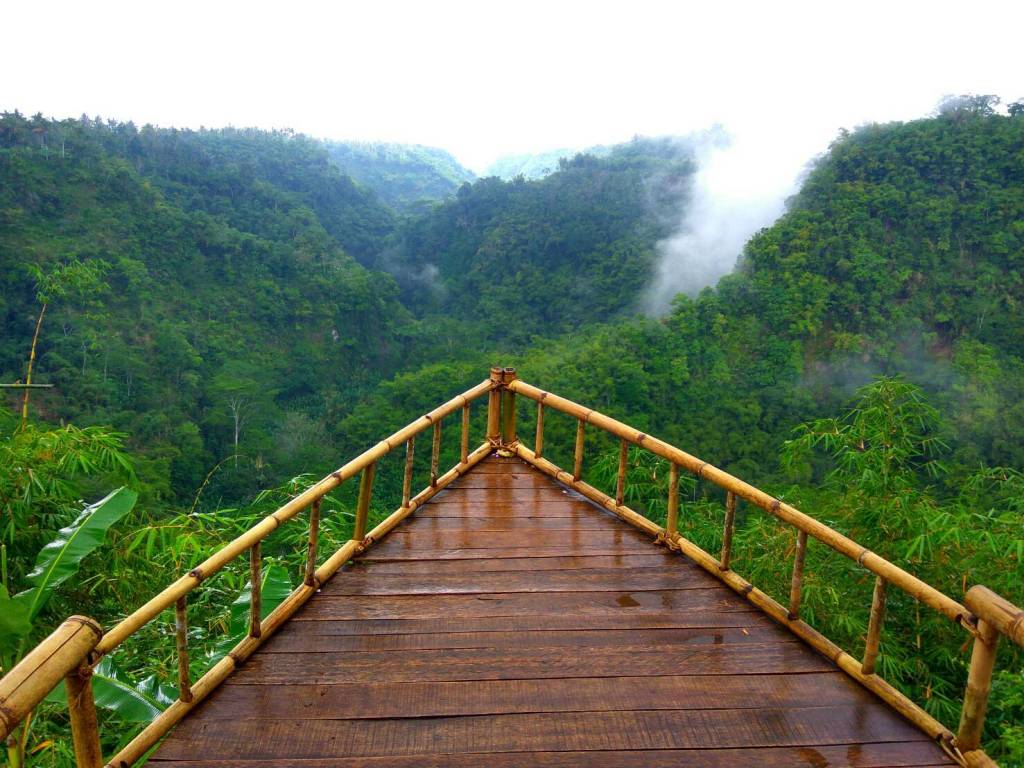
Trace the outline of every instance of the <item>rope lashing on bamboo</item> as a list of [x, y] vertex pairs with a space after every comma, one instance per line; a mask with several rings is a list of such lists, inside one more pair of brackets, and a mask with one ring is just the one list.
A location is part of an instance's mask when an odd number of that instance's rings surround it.
[[665, 532], [661, 532], [654, 538], [654, 544], [664, 546], [671, 551], [676, 552], [682, 551], [677, 540], [677, 536], [670, 536]]

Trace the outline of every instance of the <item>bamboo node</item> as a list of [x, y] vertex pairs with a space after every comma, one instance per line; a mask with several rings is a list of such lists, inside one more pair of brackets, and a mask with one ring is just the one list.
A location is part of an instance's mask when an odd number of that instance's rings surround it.
[[740, 595], [746, 596], [750, 594], [754, 587], [752, 583], [746, 583], [740, 591]]
[[197, 567], [189, 571], [188, 575], [196, 580], [201, 583], [205, 578], [201, 568]]
[[858, 565], [863, 566], [863, 562], [867, 555], [871, 554], [870, 550], [865, 548], [858, 556], [856, 561]]
[[773, 499], [772, 504], [771, 502], [770, 508], [772, 512], [778, 512], [781, 507], [781, 501], [778, 499]]
[[3, 722], [5, 730], [9, 732], [12, 731], [19, 721], [15, 717], [14, 713], [7, 707], [4, 704], [0, 703], [0, 718]]

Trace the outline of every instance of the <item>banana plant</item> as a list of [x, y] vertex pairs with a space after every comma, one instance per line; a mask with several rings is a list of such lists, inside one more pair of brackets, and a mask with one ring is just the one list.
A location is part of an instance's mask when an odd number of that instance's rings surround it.
[[[33, 569], [26, 578], [28, 588], [12, 596], [4, 556], [0, 589], [0, 663], [5, 671], [11, 669], [24, 655], [26, 641], [34, 630], [37, 617], [58, 588], [76, 573], [82, 560], [101, 546], [108, 530], [132, 510], [137, 500], [137, 493], [122, 486], [100, 501], [85, 507], [73, 523], [59, 531], [56, 537], [38, 552]], [[21, 768], [24, 764], [25, 751], [31, 724], [31, 712], [20, 728], [9, 736], [7, 747], [8, 764], [14, 768]]]

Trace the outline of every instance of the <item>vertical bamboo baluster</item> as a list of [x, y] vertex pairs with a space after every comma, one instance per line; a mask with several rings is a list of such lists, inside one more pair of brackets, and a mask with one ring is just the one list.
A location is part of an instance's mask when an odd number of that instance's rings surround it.
[[544, 406], [542, 402], [537, 402], [537, 415], [534, 452], [536, 458], [542, 458], [544, 430]]
[[[496, 445], [500, 442], [501, 430], [500, 425], [501, 403], [501, 390], [495, 386], [488, 392], [487, 439], [492, 445]], [[502, 368], [492, 367], [490, 373], [490, 379], [493, 385], [499, 385], [502, 381]]]
[[462, 413], [461, 433], [460, 456], [460, 463], [464, 464], [468, 461], [469, 446], [470, 410], [470, 405], [468, 402], [463, 406]]
[[666, 536], [669, 541], [673, 541], [677, 535], [678, 531], [679, 491], [678, 485], [679, 481], [679, 466], [674, 462], [670, 462], [667, 511], [666, 532]]
[[865, 643], [865, 647], [861, 670], [863, 674], [874, 674], [880, 645], [880, 640], [885, 611], [887, 583], [883, 577], [877, 575], [874, 587], [867, 635]]
[[726, 497], [726, 508], [722, 547], [720, 559], [720, 569], [727, 572], [730, 568], [732, 543], [735, 523], [735, 518], [737, 499], [734, 493], [729, 491]]
[[356, 514], [352, 539], [356, 541], [362, 541], [365, 536], [367, 519], [376, 468], [376, 462], [372, 462], [363, 469], [360, 480]]
[[316, 566], [321, 508], [322, 499], [318, 498], [313, 501], [310, 508], [309, 534], [307, 548], [307, 556], [305, 565], [304, 582], [308, 587], [314, 585], [314, 577]]
[[625, 483], [628, 458], [628, 445], [627, 441], [623, 439], [620, 443], [619, 462], [618, 467], [615, 498], [617, 506], [622, 506], [624, 499]]
[[516, 406], [516, 397], [513, 391], [507, 389], [503, 391], [502, 400], [502, 444], [507, 446], [512, 445], [517, 442]]
[[178, 660], [179, 699], [183, 702], [187, 703], [192, 701], [191, 683], [189, 665], [187, 614], [187, 598], [183, 596], [175, 602], [176, 647]]
[[262, 577], [261, 544], [258, 540], [250, 550], [250, 571], [251, 593], [250, 622], [249, 635], [254, 638], [261, 638], [262, 600]]
[[995, 627], [979, 617], [973, 649], [958, 732], [957, 745], [961, 752], [968, 752], [979, 748], [984, 724], [991, 684], [991, 679], [995, 661], [999, 634]]
[[432, 447], [430, 477], [430, 486], [434, 488], [437, 484], [437, 479], [439, 475], [439, 464], [441, 441], [441, 421], [435, 421], [433, 425]]
[[799, 617], [800, 606], [802, 598], [802, 590], [803, 574], [807, 543], [807, 533], [802, 530], [798, 530], [791, 586], [788, 618], [793, 621]]
[[104, 764], [99, 740], [98, 723], [92, 686], [92, 668], [86, 663], [82, 663], [78, 668], [67, 675], [65, 683], [76, 763], [77, 768], [101, 768]]
[[578, 482], [581, 478], [582, 467], [583, 463], [585, 439], [585, 422], [582, 419], [578, 420], [575, 443], [573, 478], [574, 482]]
[[402, 505], [402, 509], [408, 509], [410, 504], [414, 457], [415, 453], [415, 435], [406, 442], [406, 455], [403, 480]]

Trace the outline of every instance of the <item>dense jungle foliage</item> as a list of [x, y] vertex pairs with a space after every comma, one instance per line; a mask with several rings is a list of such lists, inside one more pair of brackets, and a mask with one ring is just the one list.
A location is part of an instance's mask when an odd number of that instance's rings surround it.
[[356, 182], [374, 191], [384, 203], [400, 211], [423, 210], [431, 203], [451, 196], [462, 184], [475, 181], [476, 175], [461, 165], [450, 153], [440, 149], [418, 145], [364, 142], [339, 142], [327, 141], [325, 145], [331, 161]]
[[[484, 378], [489, 364], [515, 365], [522, 377], [657, 435], [801, 507], [957, 598], [977, 582], [1024, 603], [1024, 446], [1024, 107], [997, 115], [989, 98], [961, 101], [931, 118], [845, 132], [815, 165], [783, 217], [750, 240], [735, 272], [696, 296], [679, 295], [666, 318], [644, 318], [635, 313], [662, 239], [677, 221], [696, 162], [684, 141], [636, 140], [601, 157], [577, 156], [540, 181], [487, 179], [430, 194], [444, 200], [414, 207], [341, 173], [329, 147], [289, 132], [164, 130], [89, 119], [54, 121], [12, 113], [0, 117], [0, 380], [25, 380], [34, 334], [39, 340], [31, 380], [56, 386], [31, 393], [28, 422], [21, 421], [21, 395], [9, 394], [0, 424], [1, 660], [4, 669], [69, 613], [84, 610], [108, 625], [308, 483], [425, 411]], [[954, 728], [970, 651], [961, 632], [908, 600], [893, 596], [880, 665], [886, 677]], [[97, 677], [109, 751], [174, 697], [173, 616], [164, 615], [103, 663]], [[813, 624], [855, 654], [864, 644], [871, 575], [811, 544], [804, 605]], [[249, 586], [246, 563], [236, 563], [204, 589], [192, 612], [193, 674], [207, 668], [244, 628]], [[785, 594], [794, 535], [764, 514], [741, 508], [734, 569], [779, 598]], [[1020, 657], [1004, 643], [988, 723], [988, 751], [1006, 766], [1024, 765], [1024, 686]], [[64, 709], [46, 703], [7, 751], [10, 765], [65, 765], [70, 758]], [[305, 530], [284, 525], [266, 544], [265, 612], [298, 581]], [[722, 500], [712, 487], [686, 480], [682, 532], [711, 552], [720, 545]], [[655, 519], [663, 519], [667, 470], [637, 451], [630, 454], [629, 502]], [[355, 493], [348, 483], [324, 505], [325, 550], [348, 538]], [[617, 446], [594, 435], [588, 447], [587, 479], [606, 490], [613, 486]], [[563, 466], [571, 464], [574, 423], [550, 413], [545, 452]], [[401, 458], [383, 461], [374, 516], [396, 507]], [[48, 542], [73, 540], [79, 547], [56, 561]], [[533, 408], [522, 403], [519, 434], [532, 435]], [[455, 429], [447, 430], [442, 464], [456, 460]], [[419, 451], [416, 477], [423, 478], [430, 457]], [[482, 408], [475, 408], [474, 435], [482, 435]]]

